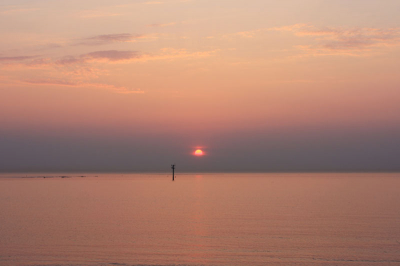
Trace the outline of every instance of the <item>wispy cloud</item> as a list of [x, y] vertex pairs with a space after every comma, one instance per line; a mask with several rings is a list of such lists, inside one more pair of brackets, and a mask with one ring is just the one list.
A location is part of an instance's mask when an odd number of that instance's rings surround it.
[[155, 5], [172, 4], [176, 4], [192, 2], [195, 0], [153, 0], [155, 1], [149, 0], [150, 1], [143, 0], [145, 1], [136, 2], [125, 4], [121, 4], [114, 6], [116, 7], [123, 8], [135, 6], [139, 4], [140, 5], [150, 5], [148, 6]]
[[164, 27], [173, 26], [177, 24], [176, 22], [171, 22], [169, 23], [162, 23], [150, 24], [146, 26], [148, 27]]
[[185, 49], [164, 48], [157, 54], [143, 54], [137, 51], [121, 51], [115, 50], [99, 51], [83, 54], [77, 57], [70, 56], [64, 57], [56, 61], [56, 64], [62, 65], [66, 65], [81, 64], [91, 62], [99, 62], [122, 63], [127, 63], [135, 61], [142, 61], [140, 62], [159, 60], [171, 60], [175, 59], [196, 58], [201, 58], [208, 57], [212, 56], [220, 50], [215, 50], [195, 52], [190, 52]]
[[[258, 33], [269, 30], [264, 28], [262, 29], [258, 29], [254, 30], [246, 31], [237, 32], [223, 35], [222, 37], [223, 39], [239, 37], [242, 38], [254, 38]], [[209, 36], [206, 38], [215, 38], [215, 36]]]
[[124, 51], [118, 50], [103, 50], [91, 52], [75, 56], [65, 56], [57, 59], [47, 58], [38, 58], [38, 56], [24, 56], [4, 57], [0, 57], [0, 63], [4, 63], [11, 62], [16, 64], [33, 68], [41, 68], [51, 66], [62, 66], [85, 65], [98, 62], [121, 63], [126, 63], [138, 61], [171, 60], [175, 59], [196, 58], [201, 58], [213, 56], [220, 51], [219, 49], [204, 51], [196, 51], [192, 52], [185, 49], [162, 48], [159, 53], [153, 54], [145, 54], [138, 51], [132, 51], [128, 50]]
[[135, 35], [127, 33], [121, 33], [119, 34], [109, 34], [99, 35], [91, 37], [81, 39], [76, 45], [100, 45], [112, 43], [125, 42], [135, 42], [139, 39], [142, 39], [147, 37], [144, 35], [139, 34]]
[[0, 57], [0, 62], [15, 62], [24, 61], [26, 60], [35, 58], [37, 56], [13, 56], [9, 57]]
[[36, 48], [35, 49], [35, 50], [40, 51], [52, 50], [53, 49], [61, 48], [66, 44], [62, 43], [64, 44], [58, 43], [49, 43], [41, 45]]
[[78, 13], [78, 17], [85, 19], [100, 18], [109, 17], [113, 17], [120, 16], [123, 14], [119, 13], [113, 12], [101, 10], [86, 10]]
[[400, 45], [400, 28], [378, 29], [380, 28], [352, 28], [332, 27], [318, 28], [314, 26], [305, 24], [297, 24], [295, 25], [270, 29], [277, 31], [284, 31], [291, 32], [295, 35], [301, 37], [310, 37], [314, 43], [309, 45], [296, 46], [297, 48], [315, 55], [329, 55], [334, 54], [347, 55], [351, 55], [355, 56], [360, 55], [365, 55], [374, 49], [381, 47], [396, 46]]
[[299, 23], [297, 24], [289, 25], [278, 27], [266, 28], [263, 30], [273, 31], [290, 32], [295, 32], [305, 28], [313, 27], [303, 23]]
[[204, 51], [191, 52], [185, 49], [163, 48], [160, 53], [156, 55], [144, 55], [140, 58], [139, 59], [140, 61], [161, 60], [171, 60], [178, 59], [203, 58], [212, 56], [216, 54], [216, 53], [220, 51], [219, 49]]
[[32, 85], [49, 86], [57, 86], [78, 87], [82, 87], [111, 90], [118, 93], [129, 94], [141, 94], [145, 93], [145, 92], [139, 89], [131, 89], [121, 86], [117, 86], [109, 84], [99, 83], [94, 83], [76, 82], [68, 80], [58, 79], [25, 79], [20, 81], [23, 83], [32, 84]]
[[77, 84], [71, 81], [64, 80], [58, 79], [22, 79], [21, 82], [38, 85], [53, 85], [72, 86], [76, 86]]
[[272, 32], [290, 33], [298, 37], [310, 39], [310, 44], [306, 45], [295, 45], [294, 47], [310, 55], [343, 55], [352, 56], [369, 55], [371, 51], [379, 48], [400, 45], [400, 28], [390, 28], [386, 29], [374, 28], [355, 28], [333, 27], [327, 27], [319, 28], [315, 26], [307, 24], [296, 24], [287, 26], [268, 28], [262, 28], [254, 30], [238, 32], [230, 34], [223, 35], [222, 38], [253, 38], [259, 36], [261, 33]]
[[9, 15], [21, 13], [32, 12], [40, 10], [39, 8], [22, 7], [20, 6], [7, 6], [2, 8], [4, 9], [2, 10], [0, 10], [0, 14], [5, 15]]
[[85, 54], [80, 57], [84, 58], [86, 60], [93, 60], [100, 61], [98, 60], [104, 61], [102, 60], [113, 62], [119, 61], [123, 61], [140, 58], [142, 56], [136, 51], [123, 51], [113, 50], [109, 50], [107, 51], [98, 51]]
[[72, 45], [77, 46], [75, 45], [95, 46], [111, 44], [116, 43], [130, 43], [142, 41], [150, 41], [158, 39], [158, 34], [138, 34], [122, 33], [119, 33], [115, 34], [108, 34], [98, 35], [80, 39], [74, 42]]
[[7, 86], [14, 85], [15, 83], [15, 81], [9, 78], [11, 77], [7, 76], [1, 76], [0, 74], [0, 86], [9, 85]]
[[46, 58], [37, 58], [36, 56], [2, 57], [4, 59], [0, 63], [2, 67], [3, 73], [8, 73], [8, 77], [15, 77], [12, 79], [5, 80], [1, 79], [0, 82], [2, 85], [7, 84], [17, 85], [21, 83], [39, 86], [58, 86], [81, 87], [93, 88], [111, 90], [118, 93], [144, 93], [143, 91], [116, 85], [92, 82], [100, 77], [108, 74], [107, 69], [103, 69], [99, 66], [91, 64], [92, 61], [116, 61], [131, 57], [136, 53], [131, 52], [117, 51], [100, 51], [84, 54], [78, 57], [69, 56], [58, 59]]
[[141, 56], [138, 51], [128, 51], [108, 50], [103, 51], [97, 51], [84, 54], [77, 57], [73, 56], [66, 56], [60, 59], [56, 60], [56, 65], [65, 65], [82, 64], [88, 62], [93, 62], [97, 61], [106, 62], [117, 62], [130, 61], [134, 59], [139, 59]]
[[177, 60], [206, 58], [214, 55], [220, 50], [202, 51], [190, 51], [183, 49], [164, 48], [155, 54], [148, 54], [137, 51], [105, 50], [95, 51], [75, 56], [66, 56], [59, 58], [54, 58], [34, 56], [18, 56], [0, 57], [0, 66], [3, 65], [3, 69], [14, 76], [24, 78], [16, 78], [21, 82], [28, 84], [39, 86], [58, 86], [81, 87], [86, 87], [111, 90], [120, 93], [145, 93], [137, 88], [133, 89], [122, 86], [118, 86], [111, 84], [107, 84], [95, 82], [101, 77], [110, 74], [106, 64], [116, 64], [138, 62], [144, 62], [162, 60]]
[[84, 61], [83, 59], [79, 57], [69, 56], [64, 56], [66, 57], [62, 57], [62, 58], [55, 61], [55, 64], [60, 65], [64, 65], [79, 64], [84, 63]]
[[143, 4], [150, 5], [157, 5], [165, 3], [161, 1], [146, 1], [148, 2], [143, 2]]

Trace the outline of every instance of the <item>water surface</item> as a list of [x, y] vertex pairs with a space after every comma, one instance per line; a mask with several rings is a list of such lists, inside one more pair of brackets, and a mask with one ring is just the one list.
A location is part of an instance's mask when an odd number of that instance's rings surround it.
[[350, 265], [383, 265], [400, 263], [400, 174], [218, 174], [178, 175], [174, 183], [167, 174], [9, 174], [0, 176], [0, 265], [267, 265]]

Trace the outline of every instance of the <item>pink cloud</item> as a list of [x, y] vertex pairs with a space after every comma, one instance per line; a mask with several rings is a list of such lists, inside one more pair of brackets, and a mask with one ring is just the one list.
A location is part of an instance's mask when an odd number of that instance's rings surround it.
[[199, 58], [211, 56], [220, 50], [205, 51], [197, 52], [189, 52], [185, 49], [165, 48], [161, 50], [161, 53], [152, 55], [148, 54], [142, 54], [137, 51], [125, 51], [113, 50], [97, 51], [83, 54], [78, 57], [68, 56], [60, 59], [56, 61], [56, 64], [63, 65], [70, 65], [87, 63], [92, 62], [99, 62], [122, 63], [134, 61], [142, 61], [165, 60], [177, 59], [192, 58]]
[[[202, 58], [211, 56], [220, 50], [216, 50], [206, 51], [190, 52], [185, 49], [163, 48], [159, 54], [142, 54], [137, 51], [128, 51], [112, 50], [96, 51], [79, 55], [80, 56], [65, 56], [59, 59], [43, 58], [37, 58], [37, 56], [27, 56], [5, 57], [0, 57], [0, 63], [5, 63], [9, 62], [17, 66], [35, 68], [66, 66], [73, 66], [84, 65], [88, 66], [89, 63], [94, 62], [99, 62], [122, 63], [134, 61], [142, 61], [165, 60], [191, 58]], [[28, 60], [33, 59], [35, 60]]]
[[169, 22], [171, 23], [167, 23], [153, 24], [147, 25], [147, 27], [162, 27], [173, 26], [177, 24], [176, 22]]
[[60, 86], [93, 88], [111, 90], [117, 93], [131, 94], [144, 93], [143, 91], [115, 85], [99, 83], [97, 81], [100, 76], [108, 75], [109, 73], [105, 64], [109, 64], [124, 63], [138, 61], [144, 62], [156, 60], [194, 59], [208, 57], [213, 55], [219, 50], [192, 52], [182, 49], [165, 48], [156, 54], [142, 54], [137, 51], [128, 51], [112, 50], [96, 51], [75, 56], [67, 56], [60, 58], [39, 58], [36, 56], [27, 56], [1, 57], [0, 66], [2, 65], [16, 85], [22, 83], [34, 86]]
[[110, 12], [109, 11], [95, 10], [83, 10], [85, 11], [81, 11], [78, 15], [80, 18], [87, 19], [93, 19], [100, 18], [113, 17], [120, 16], [123, 14]]
[[252, 38], [257, 36], [262, 33], [275, 31], [285, 33], [290, 33], [297, 37], [308, 38], [312, 41], [309, 45], [300, 45], [294, 46], [301, 50], [314, 55], [349, 55], [354, 56], [369, 55], [372, 50], [384, 47], [395, 46], [400, 46], [400, 28], [390, 28], [386, 29], [376, 28], [357, 28], [329, 27], [319, 28], [312, 25], [304, 24], [296, 24], [287, 26], [268, 28], [262, 28], [254, 30], [238, 32], [222, 36], [223, 38], [230, 37]]
[[121, 86], [117, 86], [109, 84], [98, 83], [94, 83], [76, 82], [60, 79], [25, 79], [20, 81], [23, 83], [26, 83], [34, 85], [49, 86], [57, 86], [80, 87], [84, 87], [110, 90], [118, 93], [129, 94], [142, 94], [145, 92], [139, 89], [129, 89], [125, 87]]
[[56, 60], [56, 65], [71, 65], [82, 64], [91, 61], [91, 62], [96, 61], [104, 61], [115, 62], [131, 60], [140, 58], [142, 56], [136, 51], [127, 51], [109, 50], [104, 51], [97, 51], [84, 54], [77, 57], [73, 56], [66, 56], [60, 59]]
[[310, 37], [315, 43], [310, 45], [296, 46], [301, 49], [312, 53], [315, 55], [329, 55], [333, 54], [350, 55], [365, 55], [374, 48], [400, 45], [400, 29], [398, 28], [385, 29], [373, 28], [348, 28], [334, 27], [318, 28], [310, 25], [302, 24], [295, 24], [295, 25], [269, 29], [274, 31], [291, 32], [296, 36], [303, 37]]
[[79, 63], [79, 64], [84, 62], [85, 61], [80, 58], [77, 58], [73, 56], [66, 56], [56, 61], [55, 63], [59, 65], [68, 65], [75, 64]]
[[97, 45], [102, 45], [111, 43], [124, 42], [135, 42], [140, 39], [143, 39], [148, 38], [144, 35], [138, 34], [135, 35], [127, 33], [121, 33], [119, 34], [107, 34], [94, 36], [92, 37], [84, 38], [79, 42], [74, 45], [90, 45], [88, 46]]
[[9, 57], [0, 57], [0, 63], [3, 62], [15, 62], [22, 61], [35, 58], [37, 56], [13, 56]]
[[150, 5], [155, 5], [162, 4], [165, 2], [157, 1], [146, 1], [148, 2], [144, 2], [143, 4]]
[[[32, 12], [40, 10], [39, 8], [26, 8], [15, 6], [10, 6], [7, 10], [7, 5], [5, 9], [5, 10], [0, 11], [0, 14], [8, 15], [13, 14], [19, 13]], [[3, 6], [2, 8], [4, 8]]]
[[136, 51], [124, 51], [112, 50], [109, 50], [105, 51], [97, 51], [85, 54], [80, 57], [83, 58], [87, 60], [104, 60], [113, 62], [118, 61], [122, 61], [134, 59], [137, 59], [141, 57], [139, 53]]

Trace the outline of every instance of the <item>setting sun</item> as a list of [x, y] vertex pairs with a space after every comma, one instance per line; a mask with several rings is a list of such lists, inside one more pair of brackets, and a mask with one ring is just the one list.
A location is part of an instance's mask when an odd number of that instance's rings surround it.
[[203, 151], [199, 149], [197, 149], [194, 153], [194, 155], [199, 156], [200, 156], [204, 155]]

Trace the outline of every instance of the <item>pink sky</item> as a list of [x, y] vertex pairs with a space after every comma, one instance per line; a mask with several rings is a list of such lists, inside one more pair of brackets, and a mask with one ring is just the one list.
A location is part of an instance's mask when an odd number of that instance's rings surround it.
[[[228, 0], [216, 1], [196, 0], [122, 1], [20, 1], [3, 0], [0, 6], [0, 93], [0, 142], [7, 146], [8, 151], [27, 147], [20, 143], [43, 143], [37, 139], [50, 138], [78, 145], [74, 140], [90, 139], [133, 148], [126, 152], [132, 157], [141, 157], [140, 153], [153, 148], [144, 144], [138, 149], [141, 137], [167, 145], [173, 138], [182, 145], [171, 154], [191, 154], [196, 147], [203, 146], [215, 151], [206, 153], [211, 159], [214, 153], [220, 155], [204, 165], [204, 169], [213, 170], [217, 160], [224, 161], [227, 170], [236, 160], [230, 156], [237, 142], [248, 143], [239, 150], [242, 155], [270, 158], [265, 149], [261, 154], [257, 149], [278, 136], [288, 136], [281, 142], [288, 155], [306, 140], [296, 136], [321, 136], [325, 145], [332, 146], [332, 136], [342, 136], [341, 151], [346, 154], [346, 141], [356, 139], [358, 134], [369, 132], [371, 137], [359, 146], [369, 148], [368, 153], [378, 153], [373, 143], [382, 143], [390, 150], [384, 160], [391, 161], [399, 152], [399, 137], [388, 137], [399, 131], [400, 111], [400, 79], [398, 73], [400, 53], [400, 20], [397, 12], [400, 8], [399, 0], [310, 1]], [[17, 155], [0, 166], [0, 170], [34, 168], [45, 169], [44, 164], [19, 164]], [[169, 160], [167, 152], [154, 149], [165, 161]], [[259, 164], [249, 164], [248, 169], [257, 168], [263, 169], [261, 159]], [[12, 142], [10, 136], [20, 136], [20, 140]], [[367, 159], [354, 168], [369, 164]], [[115, 160], [124, 161], [122, 152]], [[177, 160], [185, 161], [184, 156], [176, 155]], [[46, 154], [51, 151], [35, 148]], [[98, 148], [106, 154], [107, 148]], [[250, 143], [254, 137], [258, 143]]]

